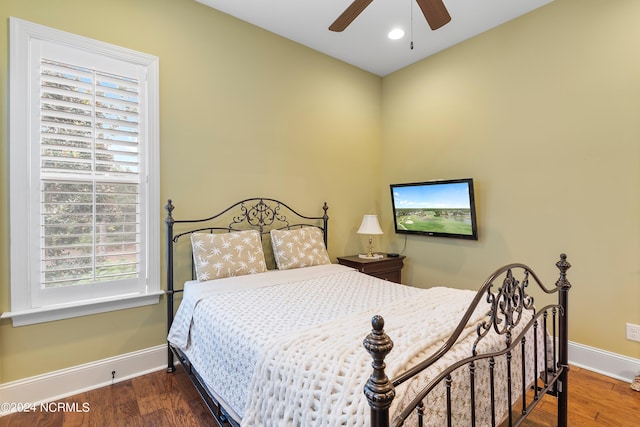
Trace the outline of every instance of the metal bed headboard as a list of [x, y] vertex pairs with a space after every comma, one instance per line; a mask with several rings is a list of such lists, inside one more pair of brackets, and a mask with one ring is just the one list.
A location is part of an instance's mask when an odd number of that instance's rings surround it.
[[[283, 202], [270, 198], [259, 197], [244, 199], [209, 217], [197, 219], [178, 220], [173, 217], [173, 212], [175, 208], [170, 198], [165, 207], [167, 214], [165, 221], [166, 227], [166, 272], [167, 288], [165, 292], [167, 296], [167, 311], [168, 325], [167, 330], [169, 330], [173, 321], [174, 311], [174, 295], [184, 290], [175, 288], [174, 277], [174, 246], [182, 237], [191, 235], [193, 233], [207, 231], [212, 233], [219, 232], [231, 232], [252, 229], [259, 231], [264, 247], [266, 236], [274, 229], [288, 229], [307, 226], [317, 227], [322, 230], [325, 248], [328, 244], [328, 206], [325, 201], [322, 207], [323, 215], [319, 216], [313, 216], [303, 215]], [[169, 347], [168, 354], [168, 370], [173, 371], [173, 353]], [[184, 224], [187, 229], [176, 234], [173, 227], [177, 224]], [[193, 264], [193, 256], [190, 260]]]

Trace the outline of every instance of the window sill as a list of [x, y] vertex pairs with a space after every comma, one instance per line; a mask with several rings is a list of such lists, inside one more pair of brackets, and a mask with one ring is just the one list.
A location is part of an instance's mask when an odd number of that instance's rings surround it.
[[72, 304], [59, 305], [2, 313], [0, 319], [6, 319], [11, 318], [14, 327], [23, 326], [89, 315], [156, 304], [159, 302], [160, 295], [165, 294], [161, 290], [142, 294], [136, 294], [124, 295], [113, 298], [85, 301]]

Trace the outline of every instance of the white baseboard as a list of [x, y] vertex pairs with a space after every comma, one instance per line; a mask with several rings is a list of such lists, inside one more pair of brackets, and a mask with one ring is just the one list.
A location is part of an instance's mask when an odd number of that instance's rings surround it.
[[620, 380], [631, 383], [636, 375], [640, 375], [640, 360], [577, 343], [569, 342], [569, 364]]
[[[0, 385], [0, 402], [6, 402], [19, 404], [26, 403], [39, 404], [53, 401], [129, 379], [149, 373], [165, 369], [167, 365], [167, 345], [153, 347], [101, 360]], [[0, 416], [7, 414], [4, 404]], [[115, 378], [111, 376], [115, 370]]]
[[[166, 368], [167, 348], [165, 344], [154, 347], [57, 371], [0, 385], [0, 402], [40, 404], [57, 400], [139, 376]], [[576, 343], [569, 342], [569, 360], [570, 364], [630, 383], [636, 375], [640, 374], [640, 360], [624, 356]], [[112, 379], [112, 371], [116, 371], [115, 378]], [[0, 412], [0, 416], [4, 415], [8, 412]]]

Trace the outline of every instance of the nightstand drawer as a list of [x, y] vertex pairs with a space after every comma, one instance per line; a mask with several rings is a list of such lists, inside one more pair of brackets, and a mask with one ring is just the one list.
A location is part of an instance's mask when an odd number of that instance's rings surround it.
[[401, 271], [403, 267], [403, 261], [406, 256], [390, 257], [384, 255], [384, 257], [379, 259], [369, 259], [361, 258], [357, 255], [341, 257], [336, 258], [340, 264], [354, 268], [363, 273], [386, 280], [401, 283]]
[[392, 281], [392, 282], [401, 283], [401, 270], [392, 270], [394, 271], [372, 272], [367, 272], [366, 274], [385, 280]]

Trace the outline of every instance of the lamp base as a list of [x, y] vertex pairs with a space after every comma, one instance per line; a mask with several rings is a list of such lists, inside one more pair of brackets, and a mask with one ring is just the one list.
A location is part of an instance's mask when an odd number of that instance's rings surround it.
[[380, 259], [384, 257], [384, 255], [380, 254], [374, 254], [368, 255], [370, 254], [358, 254], [359, 258], [366, 259]]

